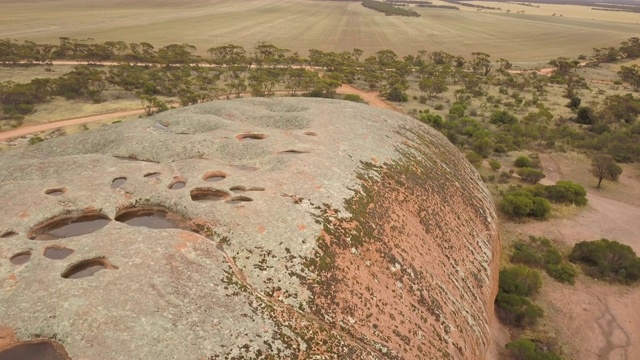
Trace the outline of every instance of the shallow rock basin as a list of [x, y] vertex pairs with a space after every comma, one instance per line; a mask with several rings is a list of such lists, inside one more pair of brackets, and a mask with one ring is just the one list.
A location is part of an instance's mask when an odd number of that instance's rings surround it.
[[71, 237], [89, 234], [99, 230], [106, 226], [112, 220], [104, 214], [96, 212], [89, 212], [78, 216], [64, 216], [51, 219], [44, 222], [35, 227], [28, 235], [29, 239], [34, 240], [51, 240]]
[[70, 359], [63, 347], [58, 343], [42, 340], [35, 340], [37, 341], [32, 341], [15, 344], [13, 344], [3, 349], [0, 349], [0, 360], [65, 360]]
[[50, 246], [52, 247], [47, 247], [44, 252], [44, 256], [49, 259], [57, 260], [61, 260], [66, 258], [71, 255], [74, 251], [75, 250], [71, 249], [65, 247], [55, 246]]
[[66, 279], [77, 279], [92, 276], [99, 271], [106, 269], [113, 270], [118, 268], [114, 266], [106, 259], [102, 258], [97, 258], [95, 259], [83, 260], [71, 266], [64, 271], [61, 276]]
[[177, 215], [171, 213], [164, 209], [158, 208], [135, 208], [131, 209], [128, 209], [121, 212], [116, 216], [115, 220], [131, 226], [145, 227], [153, 229], [161, 229], [180, 228], [179, 224], [183, 219]]

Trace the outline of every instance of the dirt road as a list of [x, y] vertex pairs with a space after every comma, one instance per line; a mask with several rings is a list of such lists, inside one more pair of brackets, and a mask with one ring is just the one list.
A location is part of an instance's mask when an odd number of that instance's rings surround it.
[[397, 109], [384, 101], [379, 97], [379, 92], [366, 92], [362, 90], [356, 88], [350, 85], [344, 84], [339, 88], [337, 89], [337, 93], [342, 94], [354, 94], [358, 95], [371, 106], [379, 108], [397, 110]]
[[[630, 360], [640, 358], [640, 342], [637, 334], [640, 334], [640, 313], [635, 309], [640, 300], [640, 287], [610, 284], [594, 280], [581, 274], [574, 286], [565, 285], [551, 280], [546, 281], [539, 298], [545, 305], [546, 315], [560, 331], [559, 342], [567, 345], [568, 359], [593, 359]], [[619, 241], [632, 247], [636, 252], [640, 254], [640, 206], [606, 197], [596, 189], [587, 188], [588, 205], [569, 218], [552, 219], [544, 222], [531, 222], [515, 227], [521, 238], [528, 235], [544, 236], [557, 240], [567, 248], [580, 241], [606, 238]], [[539, 154], [547, 177], [540, 182], [546, 185], [552, 184], [564, 177], [558, 162], [554, 161], [553, 155]], [[639, 187], [640, 181], [631, 178], [625, 185]]]
[[67, 126], [84, 124], [92, 122], [123, 117], [143, 114], [145, 110], [141, 109], [136, 110], [122, 111], [111, 113], [75, 118], [62, 120], [44, 124], [22, 127], [3, 132], [0, 132], [0, 141], [4, 141], [40, 132], [53, 130]]

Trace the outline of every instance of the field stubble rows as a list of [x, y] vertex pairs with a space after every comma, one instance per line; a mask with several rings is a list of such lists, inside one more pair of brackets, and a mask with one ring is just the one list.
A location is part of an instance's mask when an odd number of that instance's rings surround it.
[[[14, 2], [3, 4], [3, 21], [0, 25], [0, 34], [14, 39], [56, 43], [61, 36], [82, 39], [91, 37], [97, 41], [122, 40], [129, 42], [145, 41], [159, 46], [174, 43], [194, 44], [202, 55], [209, 47], [230, 43], [250, 48], [259, 41], [268, 41], [277, 46], [299, 52], [305, 57], [308, 49], [314, 48], [326, 51], [339, 51], [360, 48], [369, 54], [382, 49], [391, 49], [401, 55], [414, 54], [420, 49], [445, 51], [458, 55], [469, 56], [472, 51], [481, 51], [516, 62], [547, 60], [559, 56], [571, 56], [590, 52], [593, 47], [610, 46], [638, 34], [640, 15], [634, 14], [639, 22], [630, 22], [626, 13], [612, 18], [610, 13], [602, 20], [595, 20], [602, 12], [567, 5], [564, 17], [554, 17], [543, 14], [518, 14], [493, 11], [472, 12], [437, 9], [415, 8], [422, 16], [418, 18], [387, 16], [365, 8], [357, 2], [323, 2], [304, 0], [235, 1], [223, 0], [187, 3], [139, 1], [134, 5], [123, 2], [111, 3], [107, 6], [98, 2], [80, 3], [75, 0], [62, 0], [54, 2], [36, 0], [28, 2]], [[576, 17], [566, 16], [573, 9], [581, 16]]]

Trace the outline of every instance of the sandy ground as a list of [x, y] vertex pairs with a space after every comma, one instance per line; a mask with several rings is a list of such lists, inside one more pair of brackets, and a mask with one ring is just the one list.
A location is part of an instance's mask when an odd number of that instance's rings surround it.
[[[566, 354], [569, 359], [596, 359], [627, 360], [640, 359], [640, 313], [636, 306], [640, 301], [640, 286], [613, 285], [594, 280], [585, 276], [580, 276], [574, 286], [564, 285], [547, 278], [537, 301], [543, 305], [546, 311], [545, 321], [549, 323], [549, 327], [558, 329], [559, 344], [564, 344]], [[561, 246], [569, 247], [579, 241], [599, 239], [603, 237], [630, 245], [639, 254], [640, 252], [640, 207], [633, 204], [638, 199], [631, 199], [627, 202], [611, 199], [588, 188], [588, 204], [586, 208], [578, 210], [577, 214], [569, 218], [552, 219], [544, 222], [531, 222], [515, 226], [515, 232], [521, 233], [521, 237], [529, 235], [544, 236], [557, 240]], [[549, 154], [540, 154], [547, 177], [543, 183], [550, 184], [562, 178], [562, 170]], [[626, 179], [627, 186], [640, 187], [640, 182], [636, 179]]]
[[139, 115], [144, 113], [144, 109], [136, 109], [138, 110], [123, 111], [112, 113], [62, 120], [44, 124], [31, 126], [22, 127], [0, 133], [0, 141], [3, 141], [28, 135], [57, 129], [68, 126], [84, 124], [92, 122], [135, 115]]

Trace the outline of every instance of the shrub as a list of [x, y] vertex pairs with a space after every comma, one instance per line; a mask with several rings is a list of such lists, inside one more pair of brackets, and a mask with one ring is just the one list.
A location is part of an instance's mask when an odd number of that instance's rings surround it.
[[515, 360], [562, 360], [562, 357], [552, 351], [547, 349], [549, 346], [524, 338], [520, 338], [520, 339], [510, 342], [506, 345], [506, 349], [508, 350]]
[[569, 255], [569, 261], [576, 262], [582, 264], [586, 274], [592, 277], [627, 283], [634, 282], [640, 280], [640, 260], [630, 246], [622, 244], [616, 241], [611, 241], [605, 238], [594, 241], [583, 241], [576, 244]]
[[545, 198], [557, 203], [567, 203], [574, 204], [578, 206], [583, 206], [587, 204], [586, 191], [581, 185], [568, 181], [558, 181], [555, 185], [547, 186], [545, 189]]
[[525, 189], [512, 189], [508, 192], [507, 192], [499, 204], [500, 210], [507, 215], [515, 218], [519, 218], [527, 216], [535, 217], [541, 219], [548, 217], [551, 209], [550, 205], [547, 200], [539, 196], [535, 196], [529, 191]]
[[495, 301], [498, 310], [498, 314], [502, 321], [508, 324], [523, 327], [533, 325], [543, 314], [542, 309], [534, 304], [526, 297], [536, 293], [541, 288], [541, 279], [538, 272], [523, 266], [518, 265], [509, 268], [501, 269], [499, 276], [499, 291]]
[[492, 170], [496, 171], [500, 169], [502, 167], [500, 163], [496, 160], [494, 159], [490, 159], [488, 163]]
[[36, 136], [33, 137], [29, 139], [28, 143], [30, 144], [28, 145], [33, 145], [45, 141], [42, 138], [36, 135]]
[[540, 289], [542, 282], [540, 275], [537, 271], [521, 265], [517, 265], [509, 268], [505, 268], [500, 271], [499, 278], [499, 291], [503, 293], [521, 296], [530, 296], [536, 293]]
[[490, 122], [493, 124], [514, 124], [519, 121], [518, 120], [515, 116], [506, 111], [502, 110], [498, 110], [493, 113], [490, 118]]
[[518, 169], [516, 173], [524, 180], [530, 183], [535, 184], [545, 177], [544, 173], [538, 170], [532, 168], [526, 167]]
[[525, 297], [512, 294], [499, 293], [496, 298], [496, 305], [498, 309], [498, 315], [504, 323], [524, 328], [525, 327], [535, 325], [538, 319], [542, 317], [544, 313], [542, 309]]
[[482, 156], [473, 151], [467, 151], [466, 156], [467, 160], [475, 167], [479, 169], [482, 163]]
[[449, 110], [449, 114], [452, 119], [458, 119], [464, 117], [466, 108], [463, 104], [458, 103], [454, 103], [454, 104]]
[[576, 269], [572, 266], [568, 264], [559, 264], [555, 265], [548, 265], [546, 268], [546, 272], [553, 278], [561, 282], [570, 284], [574, 284], [577, 273]]
[[524, 168], [531, 167], [531, 160], [526, 156], [519, 156], [514, 162], [514, 166], [518, 167], [519, 168]]
[[343, 98], [344, 100], [348, 101], [364, 103], [364, 100], [359, 95], [355, 94], [345, 94]]
[[513, 217], [518, 218], [524, 217], [529, 215], [533, 206], [533, 196], [525, 191], [514, 191], [506, 194], [501, 201], [499, 205], [500, 210], [506, 214]]
[[548, 275], [561, 282], [573, 284], [577, 272], [575, 268], [569, 264], [563, 262], [563, 255], [554, 247], [549, 239], [542, 237], [538, 237], [530, 236], [528, 241], [516, 241], [513, 246], [514, 251], [510, 258], [511, 263], [523, 264], [528, 266], [545, 269]]

